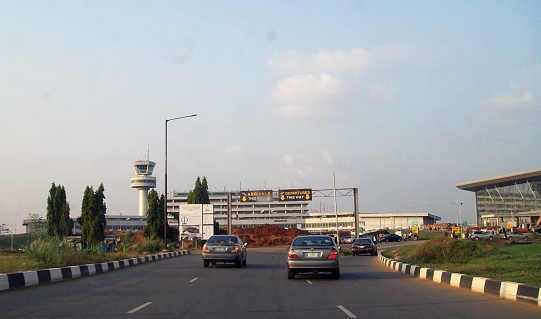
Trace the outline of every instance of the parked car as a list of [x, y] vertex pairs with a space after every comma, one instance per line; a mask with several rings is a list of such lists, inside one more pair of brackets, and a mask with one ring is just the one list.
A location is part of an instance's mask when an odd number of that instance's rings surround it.
[[350, 244], [354, 242], [354, 238], [352, 237], [345, 237], [343, 241], [346, 244]]
[[207, 268], [210, 264], [214, 264], [219, 262], [224, 263], [235, 263], [238, 268], [246, 265], [247, 261], [247, 254], [246, 243], [243, 243], [240, 237], [233, 235], [212, 235], [204, 245], [202, 251], [203, 266]]
[[310, 235], [306, 236], [297, 236], [292, 242], [288, 250], [287, 263], [287, 269], [288, 279], [294, 279], [296, 274], [307, 273], [312, 273], [316, 274], [326, 272], [330, 272], [335, 280], [340, 278], [340, 260], [338, 247], [332, 237], [324, 235]]
[[481, 231], [473, 231], [470, 235], [470, 239], [478, 241], [478, 240], [483, 239], [493, 240], [494, 238], [493, 234], [489, 232]]
[[373, 242], [372, 239], [364, 237], [365, 238], [359, 238], [354, 241], [352, 245], [352, 252], [353, 256], [355, 256], [361, 254], [369, 254], [374, 256], [377, 255], [377, 248], [376, 243]]
[[398, 242], [402, 241], [402, 237], [398, 235], [394, 234], [386, 234], [384, 235], [377, 240], [380, 242]]
[[507, 239], [511, 241], [516, 240], [521, 240], [519, 239], [527, 240], [529, 239], [528, 235], [517, 231], [513, 231], [511, 232], [507, 232]]

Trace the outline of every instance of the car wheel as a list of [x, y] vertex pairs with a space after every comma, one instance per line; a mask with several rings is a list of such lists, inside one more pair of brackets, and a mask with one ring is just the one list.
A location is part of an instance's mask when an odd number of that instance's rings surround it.
[[493, 237], [491, 236], [490, 235], [489, 240], [493, 240]]
[[513, 237], [508, 237], [509, 242], [510, 241], [513, 241]]
[[530, 237], [526, 236], [524, 238], [525, 241], [529, 240], [529, 238]]
[[247, 264], [247, 258], [245, 258], [242, 262], [242, 266], [246, 266]]
[[206, 269], [209, 265], [211, 263], [207, 260], [203, 260], [203, 265]]
[[475, 237], [474, 240], [478, 241], [479, 239], [479, 237]]
[[356, 253], [352, 253], [353, 256], [356, 256]]
[[338, 270], [334, 270], [332, 273], [333, 279], [340, 279], [340, 271]]
[[401, 239], [396, 240], [399, 242], [401, 242]]
[[242, 259], [235, 262], [237, 268], [241, 268], [242, 266]]
[[288, 270], [288, 279], [294, 279], [295, 275], [295, 272], [292, 270]]

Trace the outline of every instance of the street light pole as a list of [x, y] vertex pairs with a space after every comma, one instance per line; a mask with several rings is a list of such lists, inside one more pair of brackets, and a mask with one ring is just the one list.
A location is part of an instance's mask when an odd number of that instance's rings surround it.
[[463, 203], [460, 203], [459, 207], [460, 217], [460, 224], [461, 232], [461, 236], [464, 236], [463, 233], [464, 235], [463, 231], [462, 218], [462, 214], [461, 207]]
[[14, 248], [13, 250], [14, 240], [14, 236], [13, 225], [11, 225], [11, 230], [10, 228], [11, 232], [11, 252], [13, 252]]
[[457, 228], [459, 225], [459, 221], [458, 208], [458, 204], [454, 203], [450, 203], [454, 205], [455, 205], [456, 209], [457, 219]]
[[174, 118], [166, 119], [165, 122], [165, 173], [164, 180], [165, 188], [164, 219], [164, 236], [165, 250], [167, 250], [167, 199], [168, 195], [167, 190], [167, 146], [167, 139], [168, 133], [167, 135], [168, 122], [170, 121], [197, 116], [197, 114], [193, 114], [191, 115], [183, 116]]
[[334, 207], [336, 222], [336, 244], [339, 245], [340, 245], [339, 228], [339, 224], [337, 211], [336, 192], [335, 174], [333, 170], [333, 178], [334, 202]]

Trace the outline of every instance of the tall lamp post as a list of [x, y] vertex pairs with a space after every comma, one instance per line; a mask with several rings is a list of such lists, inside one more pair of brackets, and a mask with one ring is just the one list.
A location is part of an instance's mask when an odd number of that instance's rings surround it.
[[461, 236], [464, 237], [463, 227], [462, 216], [462, 212], [461, 207], [463, 203], [460, 203], [459, 208], [460, 220]]
[[164, 236], [165, 248], [167, 251], [167, 199], [168, 195], [167, 190], [167, 146], [167, 139], [168, 133], [167, 135], [168, 122], [180, 119], [186, 118], [193, 117], [197, 116], [197, 114], [191, 114], [193, 115], [188, 115], [174, 118], [166, 119], [165, 122], [165, 174], [164, 178], [165, 188], [165, 201], [164, 206], [165, 204], [164, 213]]
[[[459, 211], [458, 213], [459, 208], [458, 204], [454, 203], [450, 203], [454, 205], [455, 205], [456, 209], [457, 219], [457, 227], [459, 227]], [[462, 234], [462, 227], [461, 229], [461, 236]], [[462, 205], [462, 203], [459, 204]]]

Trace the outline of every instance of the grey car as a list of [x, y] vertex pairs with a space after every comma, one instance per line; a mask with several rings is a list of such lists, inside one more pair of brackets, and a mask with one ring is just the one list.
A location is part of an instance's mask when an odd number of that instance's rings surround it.
[[330, 272], [335, 280], [340, 278], [340, 263], [339, 250], [334, 240], [330, 236], [322, 235], [309, 235], [305, 236], [299, 236], [294, 239], [288, 250], [287, 267], [288, 279], [294, 279], [296, 274], [307, 273], [311, 273], [316, 274], [324, 272]]
[[370, 238], [362, 237], [364, 238], [359, 238], [354, 241], [352, 247], [352, 255], [355, 256], [361, 254], [369, 254], [375, 256], [377, 255], [377, 248], [375, 243]]
[[521, 232], [515, 231], [511, 231], [513, 232], [507, 232], [507, 239], [511, 241], [516, 240], [520, 240], [522, 239], [527, 240], [529, 239], [528, 235], [525, 234]]
[[470, 234], [470, 238], [477, 241], [481, 239], [485, 239], [492, 240], [494, 239], [494, 235], [493, 237], [492, 233], [481, 231], [475, 231]]
[[246, 265], [247, 261], [247, 255], [246, 244], [242, 242], [241, 238], [235, 235], [212, 235], [204, 245], [202, 251], [203, 266], [207, 268], [210, 264], [223, 263], [235, 263], [238, 268]]

